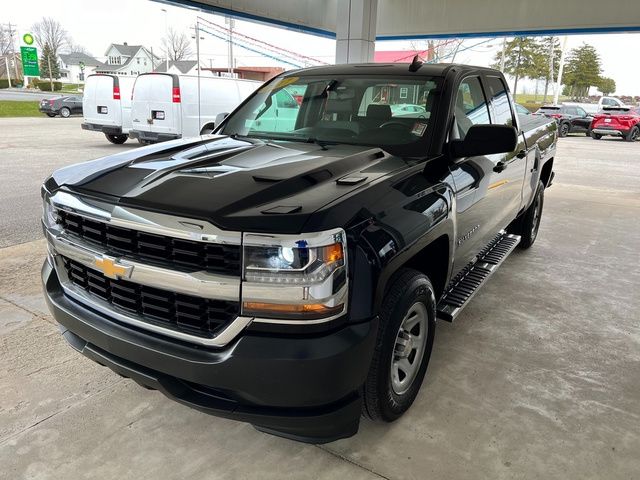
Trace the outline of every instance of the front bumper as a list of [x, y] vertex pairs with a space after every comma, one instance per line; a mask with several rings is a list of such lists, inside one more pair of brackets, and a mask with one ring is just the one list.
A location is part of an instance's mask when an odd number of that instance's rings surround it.
[[123, 133], [122, 128], [118, 126], [113, 126], [97, 124], [85, 122], [81, 124], [81, 128], [84, 130], [100, 132], [106, 134], [115, 135], [119, 135]]
[[209, 414], [249, 422], [260, 430], [300, 441], [322, 443], [354, 435], [358, 430], [361, 402], [358, 392], [366, 377], [374, 348], [378, 319], [345, 327], [333, 332], [308, 336], [281, 336], [245, 332], [225, 348], [214, 350], [172, 340], [120, 324], [65, 296], [53, 268], [46, 260], [41, 271], [46, 301], [51, 312], [60, 325], [65, 339], [76, 349], [91, 359], [140, 384], [160, 391], [170, 398]]
[[145, 141], [154, 143], [167, 141], [181, 138], [181, 135], [175, 134], [167, 134], [161, 133], [136, 130], [132, 129], [129, 133], [129, 137], [132, 139], [139, 139]]

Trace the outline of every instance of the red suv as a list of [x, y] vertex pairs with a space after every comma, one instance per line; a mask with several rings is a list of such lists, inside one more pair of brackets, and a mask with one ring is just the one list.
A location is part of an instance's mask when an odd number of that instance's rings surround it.
[[599, 140], [605, 135], [609, 135], [622, 137], [625, 141], [634, 141], [640, 139], [640, 108], [624, 107], [604, 107], [602, 111], [594, 116], [590, 129], [592, 138]]

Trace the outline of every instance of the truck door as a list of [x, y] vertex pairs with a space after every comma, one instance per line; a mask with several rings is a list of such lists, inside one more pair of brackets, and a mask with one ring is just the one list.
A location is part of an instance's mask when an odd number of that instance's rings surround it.
[[[454, 271], [458, 271], [471, 261], [480, 250], [490, 242], [497, 233], [508, 225], [520, 205], [524, 170], [512, 164], [516, 153], [471, 157], [458, 160], [452, 168], [457, 194], [456, 210], [457, 218], [456, 250]], [[454, 118], [450, 139], [463, 139], [471, 126], [481, 124], [490, 124], [492, 114], [497, 124], [497, 118], [493, 106], [489, 107], [489, 102], [493, 97], [489, 90], [483, 87], [480, 76], [470, 76], [463, 79], [459, 85], [454, 108]], [[505, 88], [502, 88], [509, 112], [511, 111]], [[496, 101], [501, 102], [499, 96]]]
[[[517, 215], [523, 203], [522, 193], [527, 163], [527, 151], [523, 135], [520, 130], [516, 115], [512, 108], [512, 102], [509, 97], [508, 90], [502, 78], [497, 76], [485, 76], [487, 94], [490, 98], [493, 124], [512, 126], [518, 130], [518, 144], [515, 151], [498, 155], [499, 161], [493, 169], [493, 181], [490, 185], [496, 189], [500, 200], [500, 215], [498, 229], [505, 228]], [[530, 153], [535, 156], [535, 151]]]

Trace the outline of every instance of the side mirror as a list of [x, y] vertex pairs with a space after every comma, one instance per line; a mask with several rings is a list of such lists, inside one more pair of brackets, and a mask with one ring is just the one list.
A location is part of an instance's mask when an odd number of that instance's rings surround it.
[[229, 114], [228, 112], [224, 112], [216, 115], [215, 120], [215, 128], [218, 128], [220, 124], [224, 121]]
[[449, 149], [450, 154], [453, 159], [502, 153], [512, 152], [516, 149], [517, 143], [517, 133], [514, 127], [503, 125], [474, 125], [469, 128], [464, 140], [453, 140], [450, 142]]

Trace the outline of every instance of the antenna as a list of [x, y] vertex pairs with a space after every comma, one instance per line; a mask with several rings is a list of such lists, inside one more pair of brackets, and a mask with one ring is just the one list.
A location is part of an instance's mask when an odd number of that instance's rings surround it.
[[414, 72], [418, 71], [423, 64], [424, 63], [420, 60], [419, 55], [415, 55], [409, 67], [409, 72]]

